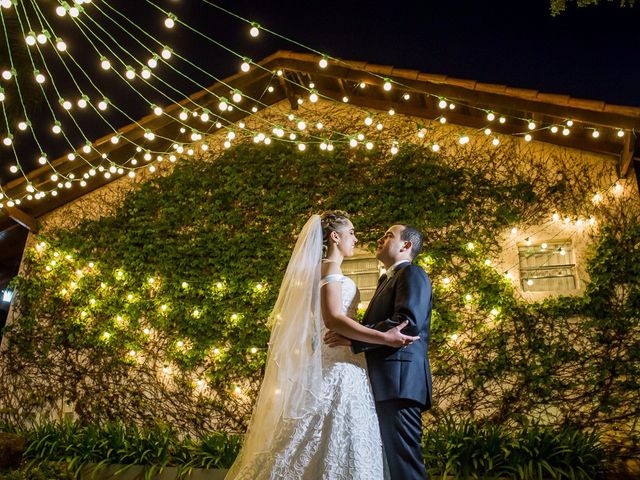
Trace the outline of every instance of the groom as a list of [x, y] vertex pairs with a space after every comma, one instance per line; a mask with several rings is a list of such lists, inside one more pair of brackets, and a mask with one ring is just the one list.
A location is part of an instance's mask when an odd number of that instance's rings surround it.
[[[365, 352], [386, 457], [392, 480], [424, 480], [427, 476], [422, 457], [422, 428], [421, 413], [431, 407], [431, 376], [428, 352], [432, 303], [432, 290], [430, 281], [424, 270], [412, 262], [421, 251], [423, 242], [422, 234], [412, 226], [400, 224], [391, 226], [377, 242], [376, 257], [385, 265], [386, 273], [381, 276], [376, 290], [364, 315], [363, 323], [370, 328], [385, 331], [406, 321], [410, 323], [401, 332], [407, 335], [419, 336], [420, 340], [399, 349], [355, 341], [350, 342], [355, 353]], [[348, 345], [350, 341], [330, 331], [324, 341], [331, 346]]]

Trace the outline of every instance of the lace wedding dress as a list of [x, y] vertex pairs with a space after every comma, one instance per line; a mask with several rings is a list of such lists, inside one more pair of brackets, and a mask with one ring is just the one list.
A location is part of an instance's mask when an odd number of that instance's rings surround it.
[[[282, 479], [291, 480], [381, 480], [385, 478], [382, 446], [373, 398], [363, 355], [356, 356], [346, 347], [331, 348], [321, 344], [322, 368], [322, 385], [319, 391], [319, 398], [314, 408], [298, 418], [283, 419], [278, 425], [271, 445], [260, 452], [245, 452], [242, 464], [232, 470], [231, 478], [238, 480]], [[346, 276], [334, 274], [321, 279], [320, 286], [332, 282], [341, 282], [343, 312], [353, 319], [359, 300], [359, 292], [354, 282]], [[323, 326], [322, 335], [327, 330]]]

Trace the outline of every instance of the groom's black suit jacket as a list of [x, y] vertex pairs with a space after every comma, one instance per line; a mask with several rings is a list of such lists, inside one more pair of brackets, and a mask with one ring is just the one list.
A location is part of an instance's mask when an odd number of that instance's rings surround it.
[[383, 331], [389, 330], [407, 320], [409, 324], [401, 332], [407, 335], [420, 336], [420, 340], [401, 348], [376, 345], [356, 341], [352, 341], [352, 350], [356, 353], [365, 352], [374, 398], [377, 402], [402, 399], [416, 401], [425, 411], [431, 407], [432, 382], [428, 351], [432, 305], [432, 289], [430, 280], [422, 268], [408, 262], [397, 266], [392, 277], [388, 279], [383, 276], [364, 316], [363, 323], [368, 327]]

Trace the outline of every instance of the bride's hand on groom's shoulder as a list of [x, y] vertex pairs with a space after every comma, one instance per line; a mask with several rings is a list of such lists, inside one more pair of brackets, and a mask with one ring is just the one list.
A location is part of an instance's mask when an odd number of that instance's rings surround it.
[[330, 347], [336, 347], [340, 346], [351, 347], [351, 340], [333, 331], [330, 330], [324, 335], [323, 342]]

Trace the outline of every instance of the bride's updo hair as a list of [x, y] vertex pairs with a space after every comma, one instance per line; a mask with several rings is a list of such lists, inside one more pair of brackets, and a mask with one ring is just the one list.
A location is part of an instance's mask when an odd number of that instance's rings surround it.
[[350, 225], [349, 215], [346, 212], [338, 210], [321, 213], [321, 224], [323, 235], [323, 258], [326, 258], [328, 252], [331, 232], [336, 231], [341, 231], [351, 226]]

